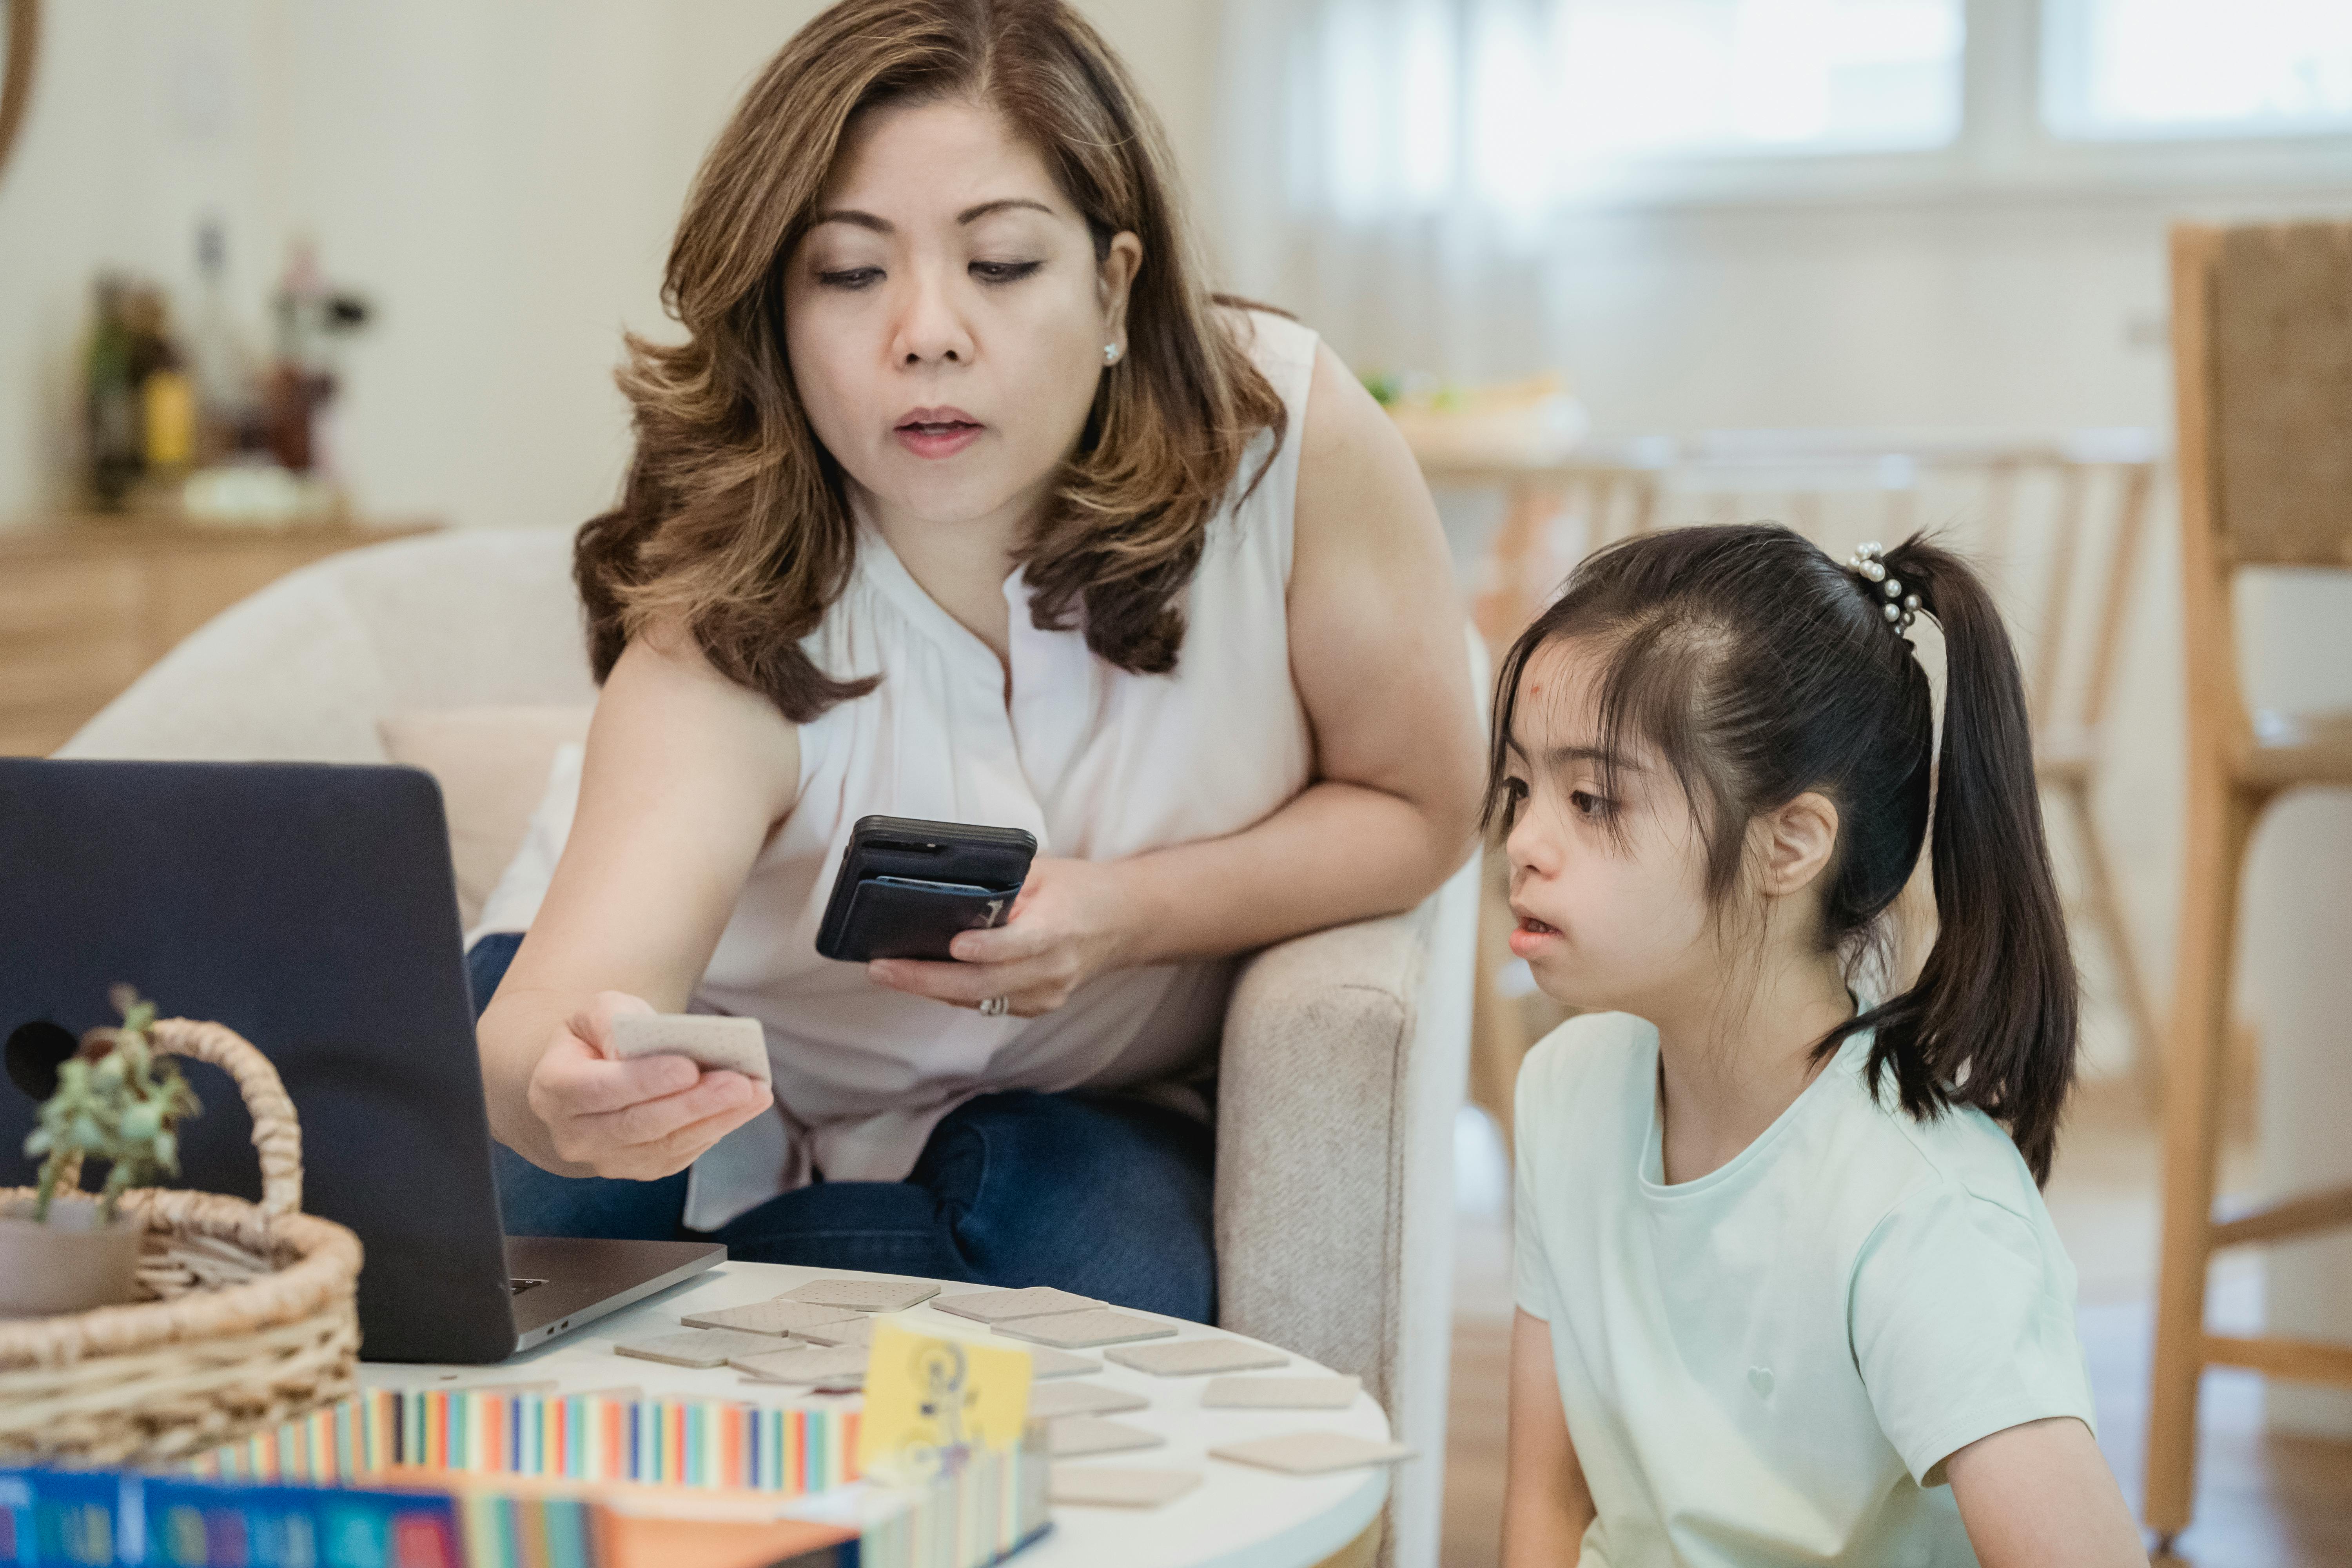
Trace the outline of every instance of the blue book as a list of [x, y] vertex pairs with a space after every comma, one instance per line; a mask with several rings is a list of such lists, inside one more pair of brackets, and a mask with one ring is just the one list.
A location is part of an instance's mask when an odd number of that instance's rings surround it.
[[433, 1492], [253, 1485], [131, 1472], [23, 1469], [0, 1472], [0, 1568], [465, 1568], [453, 1499]]

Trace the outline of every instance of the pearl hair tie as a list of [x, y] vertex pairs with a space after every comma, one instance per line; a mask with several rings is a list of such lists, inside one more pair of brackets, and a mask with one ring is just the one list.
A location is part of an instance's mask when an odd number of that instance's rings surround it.
[[1900, 581], [1889, 575], [1880, 542], [1863, 542], [1846, 563], [1846, 569], [1864, 581], [1864, 593], [1873, 594], [1884, 619], [1900, 634], [1911, 629], [1923, 605], [1917, 593], [1906, 594]]

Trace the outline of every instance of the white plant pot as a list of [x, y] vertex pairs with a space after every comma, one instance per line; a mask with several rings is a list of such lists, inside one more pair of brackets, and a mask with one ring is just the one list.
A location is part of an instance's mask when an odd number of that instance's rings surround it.
[[0, 1209], [0, 1317], [46, 1316], [127, 1302], [137, 1299], [136, 1269], [144, 1225], [138, 1214], [120, 1213], [111, 1225], [100, 1225], [98, 1202], [85, 1195], [60, 1194], [53, 1200], [47, 1224], [32, 1220], [33, 1200], [20, 1200]]

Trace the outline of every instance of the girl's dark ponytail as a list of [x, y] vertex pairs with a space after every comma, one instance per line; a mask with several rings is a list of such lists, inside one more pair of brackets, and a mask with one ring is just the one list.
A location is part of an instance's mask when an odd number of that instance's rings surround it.
[[1948, 1102], [1974, 1105], [2007, 1127], [2038, 1183], [2048, 1178], [2059, 1116], [2075, 1074], [2078, 993], [2043, 829], [2026, 703], [2015, 657], [1994, 603], [1979, 579], [1958, 558], [1916, 537], [1883, 556], [1887, 569], [1939, 624], [1946, 649], [1945, 707], [1929, 840], [1938, 931], [1916, 984], [1853, 1024], [1876, 1029], [1869, 1068], [1874, 1081], [1891, 1070], [1906, 1111], [1925, 1117]]

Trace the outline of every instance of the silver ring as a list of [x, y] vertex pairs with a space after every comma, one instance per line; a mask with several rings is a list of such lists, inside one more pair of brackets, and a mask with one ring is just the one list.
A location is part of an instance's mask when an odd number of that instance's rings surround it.
[[1004, 1016], [1009, 1006], [1009, 998], [1003, 995], [996, 995], [982, 1000], [978, 1005], [978, 1011], [982, 1016], [993, 1018]]

